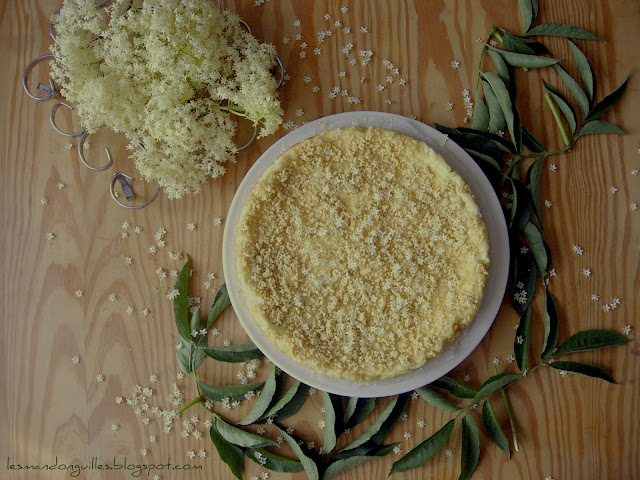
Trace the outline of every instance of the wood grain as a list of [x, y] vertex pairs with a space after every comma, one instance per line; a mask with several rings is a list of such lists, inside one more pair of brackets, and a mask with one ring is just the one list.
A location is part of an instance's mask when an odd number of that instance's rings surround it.
[[[47, 122], [51, 102], [34, 102], [21, 91], [21, 73], [31, 59], [49, 50], [48, 17], [59, 5], [58, 0], [8, 0], [0, 3], [2, 105], [0, 129], [2, 137], [2, 315], [0, 340], [0, 452], [11, 464], [88, 463], [126, 457], [129, 463], [187, 463], [203, 465], [203, 472], [162, 472], [165, 479], [233, 478], [209, 441], [164, 434], [155, 415], [147, 427], [128, 405], [115, 405], [115, 396], [130, 396], [136, 384], [151, 385], [156, 390], [149, 404], [169, 407], [166, 398], [175, 382], [181, 386], [187, 400], [194, 394], [191, 380], [178, 381], [173, 349], [176, 339], [171, 304], [164, 296], [174, 279], [160, 280], [154, 271], [179, 269], [183, 261], [169, 260], [167, 250], [187, 252], [194, 262], [193, 286], [207, 309], [215, 293], [202, 286], [208, 272], [216, 273], [218, 287], [223, 279], [220, 251], [223, 228], [214, 225], [212, 219], [225, 216], [236, 187], [255, 159], [285, 131], [256, 143], [244, 151], [222, 179], [208, 182], [200, 195], [171, 202], [162, 195], [149, 208], [131, 213], [113, 204], [106, 190], [112, 171], [88, 172]], [[587, 136], [568, 154], [553, 159], [557, 172], [544, 171], [543, 198], [554, 202], [545, 212], [544, 224], [557, 273], [550, 286], [559, 304], [561, 339], [581, 329], [633, 327], [630, 346], [576, 356], [583, 361], [612, 368], [619, 386], [542, 369], [508, 391], [518, 427], [521, 450], [509, 458], [482, 435], [482, 451], [476, 479], [632, 479], [640, 477], [640, 344], [638, 340], [640, 211], [630, 211], [629, 204], [640, 201], [640, 178], [629, 173], [639, 167], [640, 99], [638, 92], [640, 5], [636, 0], [569, 0], [541, 3], [539, 22], [568, 22], [588, 29], [607, 39], [606, 43], [578, 41], [594, 67], [600, 99], [630, 73], [629, 88], [622, 102], [605, 115], [626, 130], [627, 136]], [[225, 6], [240, 13], [259, 39], [275, 43], [291, 78], [280, 92], [286, 120], [305, 121], [347, 110], [382, 110], [415, 117], [430, 124], [461, 125], [465, 116], [461, 90], [473, 90], [480, 42], [492, 24], [521, 31], [517, 2], [500, 0], [323, 2], [274, 0], [256, 8], [253, 1], [224, 1]], [[492, 358], [504, 358], [511, 352], [516, 316], [506, 303], [490, 332], [473, 354], [451, 373], [458, 379], [469, 373], [475, 386], [492, 373]], [[559, 83], [549, 70], [519, 73], [523, 122], [552, 149], [561, 141], [542, 98], [541, 77]], [[389, 436], [406, 451], [444, 424], [450, 416], [412, 399], [406, 419]], [[406, 479], [458, 477], [460, 446], [455, 433], [447, 446], [455, 452], [449, 457], [442, 453], [422, 468], [395, 477]], [[321, 445], [321, 399], [316, 394], [290, 422], [298, 434]], [[105, 131], [92, 137], [89, 157], [97, 165], [106, 144], [115, 155], [116, 169], [133, 173], [122, 138]], [[340, 478], [386, 478], [395, 455], [344, 472]], [[239, 367], [205, 362], [202, 378], [212, 383], [234, 385]], [[213, 343], [248, 340], [229, 309], [220, 321], [221, 334]], [[347, 41], [354, 43], [354, 51], [372, 49], [376, 58], [368, 68], [350, 66], [341, 51]], [[0, 479], [70, 478], [70, 472], [17, 472], [8, 470], [0, 457]], [[386, 84], [382, 59], [393, 61], [409, 85]], [[167, 247], [152, 257], [147, 249], [160, 227], [167, 228]], [[360, 105], [349, 105], [345, 96], [331, 101], [327, 94], [337, 84], [362, 100]], [[128, 479], [131, 473], [91, 471], [83, 472], [84, 478]], [[321, 45], [322, 55], [313, 55], [318, 32], [331, 28], [336, 32]], [[551, 38], [548, 45], [562, 58], [570, 58], [565, 41]], [[349, 36], [323, 18], [327, 11], [353, 30]], [[123, 221], [143, 227], [143, 233], [121, 238]], [[619, 296], [623, 304], [613, 312], [603, 313], [602, 304]], [[300, 60], [296, 32], [308, 43], [307, 58]], [[206, 450], [207, 459], [187, 460], [187, 450]], [[499, 420], [507, 427], [503, 404], [494, 402]], [[34, 81], [47, 79], [45, 64], [34, 72]], [[246, 479], [262, 471], [247, 460]], [[305, 478], [304, 474], [271, 474], [270, 478]], [[582, 257], [571, 252], [574, 243], [585, 248]], [[540, 310], [534, 310], [535, 330], [539, 332]], [[151, 373], [159, 374], [159, 384], [149, 383]], [[570, 74], [578, 73], [572, 62], [565, 62]], [[61, 115], [61, 122], [70, 128], [71, 117]], [[238, 420], [248, 407], [230, 413]], [[454, 58], [461, 62], [459, 70], [449, 67]], [[585, 267], [593, 272], [589, 279], [580, 274]], [[192, 221], [198, 226], [192, 233], [185, 226]], [[45, 240], [46, 231], [55, 233], [54, 241]], [[119, 297], [113, 304], [106, 297], [113, 292]], [[415, 423], [422, 418], [428, 424], [422, 430]], [[134, 258], [133, 266], [125, 265], [125, 255]], [[158, 443], [150, 443], [149, 434], [158, 434]], [[127, 305], [136, 308], [133, 316], [125, 313]], [[345, 15], [339, 11], [344, 3], [351, 9]], [[402, 438], [405, 431], [414, 433], [410, 441]], [[301, 80], [306, 74], [313, 78], [309, 85]], [[311, 93], [313, 84], [321, 87], [321, 93]], [[75, 354], [81, 359], [77, 366], [70, 361]], [[95, 379], [100, 372], [106, 377], [102, 384]], [[387, 401], [379, 400], [378, 413]]]

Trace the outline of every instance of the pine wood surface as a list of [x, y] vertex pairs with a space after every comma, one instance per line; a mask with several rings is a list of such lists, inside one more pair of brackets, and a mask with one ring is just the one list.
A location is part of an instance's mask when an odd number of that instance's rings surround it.
[[[31, 59], [49, 51], [48, 17], [59, 5], [59, 0], [5, 0], [0, 3], [2, 179], [2, 314], [0, 337], [0, 479], [72, 478], [69, 473], [9, 471], [4, 463], [42, 464], [54, 462], [90, 464], [93, 456], [106, 463], [115, 456], [131, 463], [187, 463], [204, 465], [201, 472], [163, 472], [164, 479], [234, 478], [208, 439], [180, 438], [178, 424], [172, 436], [162, 434], [160, 421], [153, 414], [147, 427], [128, 405], [115, 405], [115, 396], [129, 396], [137, 383], [155, 388], [150, 404], [168, 408], [167, 396], [174, 382], [179, 384], [187, 401], [194, 397], [192, 380], [177, 381], [174, 348], [177, 337], [170, 303], [164, 296], [174, 279], [159, 280], [156, 268], [179, 269], [183, 261], [170, 260], [166, 252], [179, 250], [191, 256], [194, 269], [192, 294], [200, 295], [207, 310], [216, 292], [203, 287], [207, 272], [216, 273], [215, 288], [223, 281], [221, 245], [223, 228], [212, 224], [215, 217], [224, 219], [235, 190], [254, 160], [285, 131], [255, 143], [241, 154], [222, 179], [207, 182], [200, 195], [170, 201], [163, 195], [142, 211], [126, 211], [115, 204], [108, 195], [108, 182], [115, 168], [135, 175], [121, 137], [105, 131], [92, 136], [87, 156], [96, 166], [104, 161], [104, 145], [114, 153], [115, 166], [104, 172], [91, 172], [78, 162], [75, 148], [66, 150], [67, 140], [53, 131], [47, 118], [52, 102], [34, 102], [21, 91], [22, 71]], [[640, 167], [640, 97], [638, 93], [640, 3], [634, 0], [540, 0], [539, 22], [566, 22], [589, 29], [606, 39], [606, 43], [578, 41], [594, 67], [600, 99], [631, 74], [628, 90], [620, 104], [605, 115], [608, 120], [623, 127], [627, 136], [587, 136], [569, 153], [548, 161], [558, 165], [556, 173], [544, 168], [543, 198], [554, 202], [545, 212], [544, 224], [557, 274], [549, 285], [559, 303], [561, 340], [576, 331], [594, 327], [620, 330], [629, 323], [633, 328], [629, 346], [574, 356], [579, 360], [610, 368], [620, 385], [540, 369], [508, 391], [517, 425], [521, 450], [509, 458], [481, 433], [482, 454], [474, 479], [634, 479], [640, 477], [640, 353], [638, 313], [640, 211], [630, 211], [629, 204], [640, 201], [640, 177], [629, 172]], [[370, 109], [415, 116], [424, 122], [460, 126], [465, 115], [461, 90], [474, 88], [480, 42], [492, 24], [521, 32], [517, 2], [504, 0], [315, 2], [274, 0], [257, 7], [252, 0], [222, 2], [243, 17], [258, 38], [275, 44], [291, 78], [280, 91], [286, 120], [300, 122], [343, 111]], [[506, 302], [489, 333], [473, 354], [451, 373], [460, 380], [467, 373], [476, 387], [493, 372], [492, 358], [501, 357], [500, 369], [515, 370], [504, 359], [511, 352], [517, 316]], [[523, 122], [551, 149], [562, 142], [544, 101], [541, 77], [560, 84], [554, 73], [548, 70], [518, 74]], [[389, 437], [407, 451], [443, 425], [451, 417], [417, 399], [409, 402], [408, 420], [400, 422]], [[403, 479], [454, 479], [459, 473], [460, 440], [457, 426], [446, 448], [454, 450], [451, 458], [442, 452], [422, 468], [394, 476]], [[320, 394], [309, 398], [300, 414], [285, 422], [303, 437], [322, 445]], [[225, 366], [208, 359], [198, 373], [211, 384], [236, 384], [239, 366]], [[395, 454], [345, 472], [339, 478], [387, 478]], [[248, 341], [229, 308], [220, 320], [221, 333], [212, 343]], [[341, 50], [346, 42], [354, 43], [354, 51], [372, 49], [375, 57], [370, 67], [351, 67]], [[408, 85], [387, 84], [382, 59], [393, 61]], [[167, 247], [154, 256], [146, 252], [159, 228], [167, 228]], [[336, 84], [362, 99], [361, 105], [349, 105], [344, 96], [332, 101], [327, 95]], [[79, 478], [126, 479], [130, 472], [83, 472]], [[336, 33], [320, 45], [322, 55], [313, 55], [317, 32], [331, 28]], [[560, 58], [570, 58], [565, 40], [547, 40]], [[144, 231], [121, 239], [121, 224], [127, 220]], [[508, 424], [503, 406], [496, 396], [493, 403], [507, 434]], [[606, 314], [600, 307], [619, 296], [622, 306]], [[306, 59], [299, 59], [298, 32], [309, 45]], [[187, 460], [186, 451], [205, 449], [207, 459]], [[78, 123], [61, 109], [60, 124], [75, 129]], [[34, 81], [45, 81], [48, 68], [44, 62], [33, 74]], [[247, 459], [245, 479], [264, 471]], [[353, 29], [349, 36], [331, 25], [337, 19]], [[270, 478], [305, 478], [305, 474], [270, 474]], [[228, 414], [239, 420], [247, 410], [246, 405]], [[541, 313], [536, 308], [533, 317], [538, 339]], [[582, 257], [571, 251], [575, 243], [585, 248]], [[148, 381], [152, 372], [160, 376], [157, 385]], [[577, 73], [574, 62], [565, 62], [570, 73]], [[197, 406], [201, 431], [205, 412]], [[114, 304], [107, 300], [111, 291], [119, 297]], [[585, 267], [593, 272], [589, 279], [580, 274]], [[45, 232], [55, 233], [55, 240], [46, 241]], [[133, 316], [125, 313], [127, 305], [136, 308]], [[194, 232], [186, 230], [189, 222], [198, 224]], [[347, 14], [339, 12], [343, 3], [351, 8]], [[157, 443], [150, 443], [149, 434], [158, 434]], [[453, 59], [460, 61], [460, 69], [450, 67]], [[381, 399], [374, 417], [388, 401]], [[321, 87], [321, 93], [311, 93], [313, 84]], [[375, 88], [378, 83], [387, 85], [382, 93]], [[273, 426], [266, 433], [275, 439]], [[589, 299], [596, 292], [600, 302]]]

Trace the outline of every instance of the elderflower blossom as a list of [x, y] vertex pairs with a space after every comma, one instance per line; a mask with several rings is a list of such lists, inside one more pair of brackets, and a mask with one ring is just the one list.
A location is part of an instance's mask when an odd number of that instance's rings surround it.
[[225, 173], [224, 163], [233, 159], [238, 148], [233, 141], [237, 123], [234, 116], [245, 117], [260, 127], [259, 138], [275, 132], [281, 122], [282, 111], [276, 95], [277, 82], [269, 70], [275, 66], [275, 48], [269, 44], [261, 44], [243, 28], [237, 15], [207, 0], [145, 0], [144, 6], [121, 14], [129, 4], [129, 0], [114, 0], [108, 7], [96, 8], [94, 0], [65, 0], [58, 14], [52, 18], [57, 35], [50, 52], [56, 56], [51, 68], [52, 78], [60, 85], [62, 94], [69, 102], [74, 102], [83, 127], [91, 134], [103, 125], [125, 134], [129, 142], [130, 155], [141, 174], [148, 181], [157, 181], [170, 199], [199, 192], [202, 183]]

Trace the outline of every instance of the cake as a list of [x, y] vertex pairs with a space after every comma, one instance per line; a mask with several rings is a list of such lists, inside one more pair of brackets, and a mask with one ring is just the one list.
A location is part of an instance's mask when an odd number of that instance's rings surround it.
[[277, 348], [300, 364], [331, 377], [361, 381], [395, 377], [424, 365], [436, 356], [473, 320], [481, 304], [489, 263], [487, 231], [472, 192], [460, 175], [452, 170], [443, 157], [425, 143], [398, 132], [377, 127], [351, 127], [325, 131], [301, 142], [282, 153], [257, 181], [241, 211], [236, 238], [236, 266], [243, 295], [256, 322]]

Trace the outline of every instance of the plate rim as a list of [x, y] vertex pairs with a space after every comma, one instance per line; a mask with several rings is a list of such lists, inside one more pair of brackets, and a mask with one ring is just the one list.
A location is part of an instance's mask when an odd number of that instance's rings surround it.
[[[371, 111], [357, 111], [340, 113], [318, 118], [299, 127], [280, 138], [261, 154], [245, 175], [235, 193], [228, 211], [223, 236], [222, 254], [224, 276], [228, 292], [236, 317], [251, 340], [274, 364], [293, 377], [317, 389], [340, 395], [368, 398], [388, 396], [407, 392], [428, 384], [451, 371], [472, 353], [489, 331], [501, 307], [507, 282], [510, 261], [508, 232], [502, 208], [491, 184], [478, 165], [463, 149], [444, 134], [430, 126], [417, 120], [391, 113]], [[350, 126], [378, 126], [404, 133], [424, 142], [445, 158], [447, 162], [469, 185], [480, 208], [489, 235], [490, 261], [489, 272], [480, 308], [473, 320], [439, 355], [419, 368], [393, 378], [368, 381], [337, 379], [313, 370], [297, 362], [280, 351], [263, 332], [250, 313], [239, 283], [235, 259], [235, 235], [241, 210], [254, 185], [270, 165], [285, 151], [292, 146], [323, 131]]]

